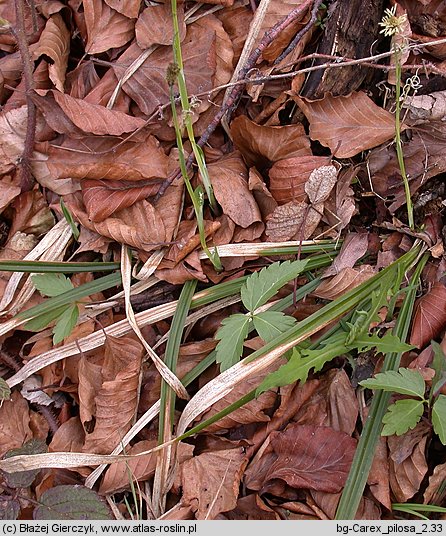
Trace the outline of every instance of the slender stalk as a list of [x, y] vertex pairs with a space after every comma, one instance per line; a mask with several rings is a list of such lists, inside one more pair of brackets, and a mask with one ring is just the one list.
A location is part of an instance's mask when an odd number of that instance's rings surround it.
[[104, 272], [119, 269], [121, 263], [109, 262], [64, 262], [42, 261], [0, 261], [0, 271], [31, 273], [71, 273], [94, 272]]

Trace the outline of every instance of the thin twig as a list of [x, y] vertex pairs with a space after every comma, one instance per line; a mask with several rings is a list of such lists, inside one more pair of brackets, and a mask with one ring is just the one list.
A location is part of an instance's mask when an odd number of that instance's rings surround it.
[[22, 60], [23, 68], [23, 73], [26, 91], [27, 111], [27, 129], [24, 144], [24, 148], [19, 166], [20, 172], [20, 184], [22, 192], [28, 191], [33, 188], [34, 181], [31, 172], [30, 163], [34, 148], [34, 144], [36, 124], [36, 107], [30, 96], [30, 92], [34, 89], [33, 70], [33, 66], [30, 55], [25, 29], [24, 0], [16, 0], [15, 4], [16, 18], [16, 28], [10, 28], [16, 39]]

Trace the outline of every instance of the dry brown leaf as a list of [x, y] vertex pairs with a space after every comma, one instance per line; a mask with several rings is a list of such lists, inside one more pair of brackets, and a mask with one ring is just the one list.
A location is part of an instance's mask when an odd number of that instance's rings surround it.
[[100, 79], [95, 69], [94, 63], [90, 60], [88, 60], [81, 63], [67, 75], [66, 79], [67, 93], [74, 98], [82, 99], [98, 84]]
[[261, 216], [259, 208], [252, 193], [248, 187], [248, 172], [239, 152], [234, 152], [224, 156], [215, 163], [208, 164], [209, 173], [215, 196], [222, 208], [224, 213], [228, 216], [238, 225], [244, 228], [248, 227], [255, 222], [261, 222]]
[[86, 137], [79, 141], [66, 139], [62, 146], [50, 146], [48, 152], [49, 156], [48, 167], [53, 174], [60, 178], [70, 177], [80, 179], [93, 179], [100, 180], [105, 179], [135, 181], [156, 178], [166, 178], [168, 159], [160, 147], [158, 141], [151, 134], [142, 142], [125, 142], [116, 149], [112, 149], [119, 143], [117, 139], [108, 139], [92, 137]]
[[112, 48], [117, 48], [123, 46], [133, 38], [134, 34], [134, 21], [121, 14], [113, 9], [102, 0], [83, 0], [84, 15], [88, 38], [85, 47], [86, 54], [97, 54], [107, 51]]
[[443, 496], [442, 490], [446, 476], [446, 463], [436, 465], [432, 474], [429, 478], [429, 482], [427, 487], [423, 495], [423, 504], [439, 504], [439, 500], [442, 500]]
[[133, 182], [106, 180], [99, 181], [86, 179], [81, 182], [83, 199], [89, 218], [94, 222], [100, 222], [119, 210], [129, 207], [139, 200], [155, 195], [158, 190], [159, 186], [151, 181], [141, 181]]
[[77, 99], [63, 93], [53, 90], [52, 92], [55, 99], [64, 112], [75, 125], [85, 132], [100, 135], [105, 135], [118, 136], [122, 134], [132, 132], [140, 128], [144, 127], [146, 123], [143, 119], [131, 116], [115, 110], [110, 110], [102, 106], [89, 103], [82, 99]]
[[215, 519], [219, 513], [231, 510], [236, 507], [243, 467], [247, 462], [242, 448], [203, 453], [184, 462], [182, 466], [182, 481], [183, 495], [181, 500], [183, 505], [189, 505], [195, 513], [196, 519]]
[[342, 270], [346, 268], [353, 268], [356, 262], [366, 254], [368, 247], [368, 233], [348, 233], [345, 237], [341, 249], [330, 267], [323, 272], [323, 277], [326, 277], [338, 274]]
[[258, 494], [250, 494], [243, 497], [240, 497], [237, 502], [236, 508], [225, 514], [225, 518], [231, 520], [278, 520], [280, 519], [279, 515], [266, 505], [259, 496]]
[[[140, 110], [146, 115], [150, 116], [157, 107], [169, 102], [169, 88], [166, 78], [166, 67], [172, 60], [172, 54], [171, 47], [160, 47], [149, 56], [128, 81], [123, 84], [123, 89], [137, 104]], [[216, 65], [215, 52], [215, 32], [206, 30], [195, 24], [191, 24], [187, 30], [187, 34], [182, 44], [182, 51], [184, 66], [184, 72], [189, 95], [194, 95], [211, 90]], [[141, 55], [142, 51], [134, 42], [125, 51], [116, 63], [112, 67], [117, 77], [121, 78], [132, 62]]]
[[12, 205], [13, 213], [13, 219], [10, 231], [10, 237], [19, 231], [28, 234], [32, 234], [39, 236], [50, 230], [55, 224], [54, 214], [50, 211], [45, 198], [39, 188], [34, 190], [22, 193], [15, 199]]
[[313, 294], [318, 297], [329, 300], [333, 300], [367, 280], [375, 274], [375, 271], [373, 267], [369, 265], [363, 265], [357, 269], [353, 268], [344, 268], [330, 280], [324, 280], [319, 286]]
[[250, 489], [267, 491], [268, 483], [279, 479], [286, 482], [289, 486], [299, 489], [310, 489], [335, 493], [340, 491], [344, 485], [352, 462], [356, 446], [356, 440], [344, 433], [336, 431], [329, 427], [290, 424], [284, 432], [272, 432], [270, 436], [270, 449], [251, 465], [245, 473], [245, 484]]
[[85, 439], [85, 433], [80, 420], [78, 416], [72, 417], [65, 422], [58, 428], [54, 434], [48, 449], [49, 452], [80, 452]]
[[29, 425], [30, 421], [29, 407], [27, 402], [18, 391], [14, 391], [11, 396], [11, 400], [4, 400], [0, 408], [0, 457], [3, 457], [6, 452], [11, 449], [21, 447], [27, 441], [32, 438], [32, 433]]
[[311, 204], [315, 205], [326, 202], [337, 180], [337, 168], [333, 165], [326, 165], [315, 169], [311, 172], [305, 184], [305, 190]]
[[49, 65], [48, 69], [49, 73], [49, 77], [57, 89], [62, 92], [64, 91], [65, 75], [67, 68], [70, 45], [70, 34], [63, 20], [62, 15], [58, 13], [49, 18], [39, 40], [37, 48], [34, 52], [34, 57], [37, 58], [43, 55], [48, 57], [53, 61]]
[[73, 138], [81, 139], [85, 136], [85, 132], [78, 128], [76, 126], [62, 110], [50, 92], [45, 92], [46, 96], [39, 95], [36, 91], [31, 91], [29, 95], [32, 100], [38, 109], [42, 114], [48, 126], [55, 132], [62, 134], [66, 134]]
[[367, 483], [371, 492], [376, 499], [388, 509], [391, 510], [390, 484], [389, 479], [389, 459], [388, 455], [387, 442], [385, 437], [380, 437], [376, 446], [372, 465], [368, 476]]
[[[172, 45], [174, 33], [173, 28], [170, 4], [166, 3], [161, 5], [152, 5], [145, 8], [139, 16], [135, 26], [136, 42], [141, 49], [145, 49], [155, 44], [166, 45]], [[183, 41], [186, 34], [186, 25], [184, 21], [184, 7], [181, 3], [177, 9], [178, 16], [179, 34], [180, 41]]]
[[[98, 104], [106, 107], [111, 99], [118, 84], [118, 80], [112, 68], [110, 68], [96, 85], [95, 84], [85, 97], [84, 100], [93, 104]], [[118, 110], [125, 113], [129, 113], [131, 102], [130, 97], [123, 91], [119, 91], [117, 96], [114, 101], [113, 109]]]
[[429, 342], [439, 336], [442, 331], [446, 326], [446, 286], [440, 282], [436, 282], [428, 293], [421, 297], [417, 302], [411, 330], [410, 343], [420, 348], [424, 347]]
[[13, 178], [5, 174], [0, 181], [0, 213], [20, 194], [21, 188], [17, 184], [16, 178]]
[[[392, 138], [395, 133], [395, 120], [394, 115], [376, 105], [364, 92], [355, 92], [347, 96], [335, 97], [327, 96], [318, 101], [307, 101], [299, 97], [293, 97], [306, 116], [310, 124], [310, 137], [329, 147], [335, 157], [342, 158], [352, 157], [364, 150], [372, 148]], [[402, 131], [406, 128], [403, 124]]]
[[[250, 168], [249, 172], [248, 187], [252, 192], [262, 215], [262, 218], [266, 219], [274, 210], [278, 206], [276, 201], [266, 186], [259, 172], [254, 168]], [[227, 241], [221, 243], [229, 243], [230, 239]]]
[[266, 228], [266, 234], [271, 241], [284, 241], [292, 239], [305, 240], [311, 236], [322, 218], [323, 204], [318, 205], [314, 207], [309, 205], [305, 202], [297, 202], [291, 201], [291, 202], [278, 206], [268, 218]]
[[349, 224], [352, 217], [356, 212], [356, 207], [353, 190], [350, 186], [352, 179], [357, 175], [354, 166], [340, 171], [334, 193], [329, 198], [325, 203], [325, 217], [329, 224], [339, 232]]
[[284, 204], [291, 201], [306, 201], [305, 185], [311, 173], [316, 169], [329, 163], [329, 158], [309, 155], [283, 159], [276, 162], [269, 171], [270, 185], [270, 191], [276, 201], [280, 204]]
[[78, 369], [78, 383], [79, 411], [80, 421], [85, 430], [91, 432], [92, 421], [96, 411], [95, 397], [102, 385], [102, 357], [99, 362], [90, 358], [82, 356], [79, 362]]
[[250, 26], [253, 16], [252, 10], [247, 6], [235, 4], [235, 6], [221, 10], [216, 13], [217, 17], [222, 21], [225, 30], [228, 34], [232, 43], [234, 51], [234, 62], [237, 62], [239, 58], [245, 42], [247, 34], [247, 29]]
[[[341, 493], [334, 494], [311, 490], [311, 496], [317, 504], [323, 511], [330, 520], [335, 519], [336, 511], [341, 495]], [[366, 497], [362, 497], [360, 502], [354, 519], [359, 520], [381, 520], [381, 513], [379, 507], [370, 499]]]
[[119, 444], [126, 432], [130, 429], [136, 410], [138, 395], [138, 387], [141, 362], [144, 350], [141, 344], [132, 337], [126, 336], [119, 338], [108, 336], [105, 345], [105, 355], [102, 370], [102, 385], [95, 398], [96, 411], [95, 416], [95, 424], [93, 432], [86, 435], [83, 451], [87, 452], [108, 454]]
[[305, 132], [304, 127], [300, 124], [277, 127], [270, 127], [258, 125], [251, 121], [246, 116], [242, 115], [234, 119], [231, 123], [231, 132], [235, 145], [242, 153], [249, 167], [255, 165], [257, 169], [261, 169], [270, 162], [276, 162], [285, 158], [301, 156], [311, 156], [310, 142]]
[[141, 0], [104, 0], [110, 7], [129, 18], [137, 18], [141, 4]]
[[392, 436], [388, 437], [390, 477], [390, 483], [391, 489], [395, 497], [398, 502], [406, 502], [418, 492], [422, 481], [428, 470], [425, 453], [426, 443], [428, 435], [428, 429], [424, 423], [419, 423], [415, 429], [407, 432], [403, 437], [399, 436]]

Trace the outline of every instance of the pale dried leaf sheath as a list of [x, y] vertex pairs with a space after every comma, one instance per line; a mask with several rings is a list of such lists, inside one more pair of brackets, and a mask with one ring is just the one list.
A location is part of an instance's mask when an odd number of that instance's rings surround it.
[[188, 400], [189, 396], [186, 390], [180, 381], [165, 364], [147, 342], [141, 332], [131, 305], [130, 298], [131, 275], [132, 269], [128, 247], [122, 244], [121, 253], [121, 269], [125, 300], [125, 308], [128, 321], [133, 330], [143, 345], [163, 379], [175, 392], [181, 398]]

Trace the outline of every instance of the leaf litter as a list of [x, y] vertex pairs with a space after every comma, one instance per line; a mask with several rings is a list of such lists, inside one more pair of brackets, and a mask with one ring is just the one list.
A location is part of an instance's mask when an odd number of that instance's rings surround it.
[[[206, 178], [194, 165], [176, 82], [170, 80], [173, 30], [170, 2], [142, 5], [140, 1], [92, 0], [53, 3], [17, 1], [24, 13], [7, 1], [0, 8], [6, 31], [0, 35], [1, 104], [0, 121], [0, 261], [40, 261], [32, 275], [1, 271], [1, 347], [0, 466], [4, 479], [0, 501], [8, 519], [17, 519], [25, 507], [36, 518], [113, 518], [102, 496], [112, 494], [121, 507], [131, 499], [132, 483], [155, 482], [153, 496], [144, 500], [144, 517], [153, 516], [152, 503], [162, 506], [164, 519], [333, 519], [350, 470], [366, 408], [357, 405], [363, 389], [356, 381], [360, 362], [367, 362], [374, 379], [360, 378], [372, 389], [388, 388], [394, 395], [356, 517], [367, 519], [400, 519], [391, 502], [441, 503], [444, 465], [438, 450], [446, 440], [442, 375], [446, 336], [444, 136], [444, 74], [442, 44], [425, 44], [444, 35], [445, 21], [432, 2], [398, 1], [399, 13], [406, 13], [404, 36], [413, 40], [403, 55], [403, 108], [408, 110], [401, 127], [405, 165], [415, 209], [415, 230], [407, 223], [406, 198], [395, 143], [395, 118], [393, 57], [362, 68], [369, 73], [359, 87], [351, 79], [342, 93], [325, 92], [325, 74], [318, 81], [321, 99], [306, 98], [305, 72], [305, 57], [318, 52], [318, 41], [328, 33], [325, 7], [318, 1], [183, 2], [178, 5], [179, 37], [194, 134], [202, 151], [216, 203], [202, 196], [198, 212], [190, 196]], [[406, 343], [390, 334], [409, 288], [392, 294], [393, 280], [384, 299], [371, 294], [372, 313], [361, 301], [351, 317], [328, 319], [304, 329], [304, 337], [286, 338], [315, 315], [360, 290], [417, 244], [421, 236], [431, 254], [423, 273]], [[178, 443], [161, 482], [154, 451], [166, 409], [158, 403], [165, 386], [155, 364], [164, 357], [166, 337], [181, 336], [178, 366], [166, 376], [181, 394], [183, 381], [192, 400], [172, 407], [174, 437], [192, 426], [202, 426], [187, 443]], [[81, 277], [65, 271], [46, 273], [53, 261], [103, 263], [110, 260], [124, 268], [125, 297], [118, 279], [85, 297], [82, 285], [99, 281], [107, 272]], [[239, 296], [187, 321], [182, 335], [169, 332], [182, 285], [193, 278], [200, 282], [188, 315], [220, 298]], [[384, 352], [401, 349], [403, 368], [380, 376]], [[197, 218], [202, 218], [205, 244], [221, 250], [222, 271], [217, 271], [204, 251]], [[187, 191], [179, 174], [178, 129], [184, 144], [186, 167], [192, 189]], [[345, 70], [343, 52], [335, 47], [321, 73]], [[296, 365], [291, 384], [272, 381]], [[394, 421], [399, 410], [409, 405], [414, 418]], [[383, 52], [389, 47], [376, 25], [374, 38]], [[14, 495], [22, 487], [34, 502], [18, 501]], [[432, 429], [421, 417], [432, 402]], [[172, 91], [179, 123], [176, 129], [169, 98]], [[435, 20], [435, 35], [421, 21]], [[25, 317], [32, 306], [50, 307]], [[425, 56], [424, 71], [418, 67], [420, 50]], [[237, 406], [229, 415], [220, 415], [231, 403]], [[57, 305], [68, 291], [75, 297]], [[270, 387], [255, 397], [260, 383]], [[296, 33], [301, 39], [287, 50]], [[16, 36], [26, 31], [27, 42]]]

